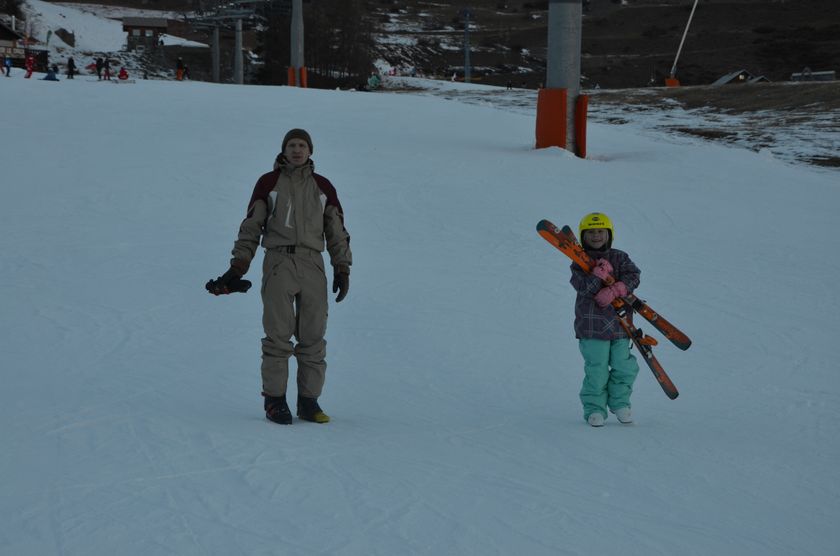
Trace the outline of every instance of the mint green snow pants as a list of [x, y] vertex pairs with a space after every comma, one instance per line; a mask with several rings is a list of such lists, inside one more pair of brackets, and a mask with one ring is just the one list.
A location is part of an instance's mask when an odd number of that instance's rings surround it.
[[631, 407], [630, 398], [639, 367], [635, 358], [630, 352], [630, 339], [611, 340], [579, 339], [579, 347], [585, 363], [584, 367], [585, 375], [580, 393], [580, 398], [583, 405], [585, 421], [593, 413], [600, 412], [606, 419], [608, 407], [612, 412], [623, 407]]

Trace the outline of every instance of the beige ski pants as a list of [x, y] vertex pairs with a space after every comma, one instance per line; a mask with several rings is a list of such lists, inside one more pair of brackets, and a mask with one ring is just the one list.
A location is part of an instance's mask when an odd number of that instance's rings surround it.
[[[326, 348], [325, 334], [328, 312], [327, 284], [322, 253], [298, 245], [293, 253], [288, 253], [285, 247], [267, 250], [263, 264], [262, 298], [263, 304], [263, 324], [265, 336], [262, 340], [262, 361], [261, 370], [264, 393], [273, 396], [281, 396], [286, 393], [289, 371], [289, 356], [294, 355], [297, 361], [297, 380], [298, 394], [307, 397], [316, 398], [320, 396], [325, 380], [326, 364], [325, 360]], [[291, 342], [292, 336], [296, 341], [296, 345]]]

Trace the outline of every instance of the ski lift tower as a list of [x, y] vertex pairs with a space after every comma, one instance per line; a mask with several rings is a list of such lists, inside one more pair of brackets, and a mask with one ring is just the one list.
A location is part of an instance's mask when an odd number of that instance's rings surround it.
[[583, 159], [586, 155], [586, 114], [588, 106], [588, 96], [580, 94], [581, 56], [582, 0], [549, 0], [546, 87], [539, 90], [537, 106], [536, 137], [536, 148], [558, 147], [571, 151]]
[[471, 83], [471, 71], [470, 48], [470, 24], [472, 13], [469, 8], [464, 8], [460, 13], [464, 21], [464, 83]]
[[229, 28], [232, 23], [235, 30], [234, 63], [234, 72], [233, 81], [237, 84], [244, 84], [243, 43], [243, 19], [252, 23], [260, 18], [252, 6], [262, 4], [264, 0], [236, 0], [225, 7], [221, 7], [212, 12], [206, 13], [196, 18], [187, 20], [191, 27], [210, 29], [213, 34], [211, 53], [212, 57], [212, 74], [214, 83], [220, 81], [219, 31], [221, 27]]
[[288, 70], [288, 85], [292, 86], [307, 87], [307, 71], [304, 62], [304, 29], [302, 0], [291, 0], [291, 47], [290, 66]]

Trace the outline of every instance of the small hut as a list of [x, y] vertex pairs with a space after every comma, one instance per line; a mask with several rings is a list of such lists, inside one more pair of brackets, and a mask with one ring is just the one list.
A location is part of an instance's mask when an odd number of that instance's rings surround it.
[[128, 32], [127, 43], [128, 50], [152, 50], [158, 47], [160, 39], [160, 35], [166, 33], [168, 25], [167, 20], [162, 18], [132, 17], [123, 18], [123, 31]]
[[771, 81], [764, 76], [754, 76], [746, 70], [743, 69], [729, 73], [723, 76], [711, 84], [712, 86], [716, 86], [736, 84], [746, 84], [766, 82], [770, 82]]

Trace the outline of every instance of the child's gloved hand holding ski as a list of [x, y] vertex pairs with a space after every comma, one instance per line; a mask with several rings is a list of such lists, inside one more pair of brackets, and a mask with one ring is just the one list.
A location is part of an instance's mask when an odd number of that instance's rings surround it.
[[628, 295], [629, 291], [626, 285], [623, 282], [619, 281], [601, 289], [594, 297], [596, 303], [601, 307], [606, 307], [612, 303], [617, 298]]
[[614, 279], [612, 278], [613, 268], [608, 260], [601, 258], [596, 261], [596, 266], [592, 268], [591, 273], [600, 279], [608, 285], [614, 282]]

